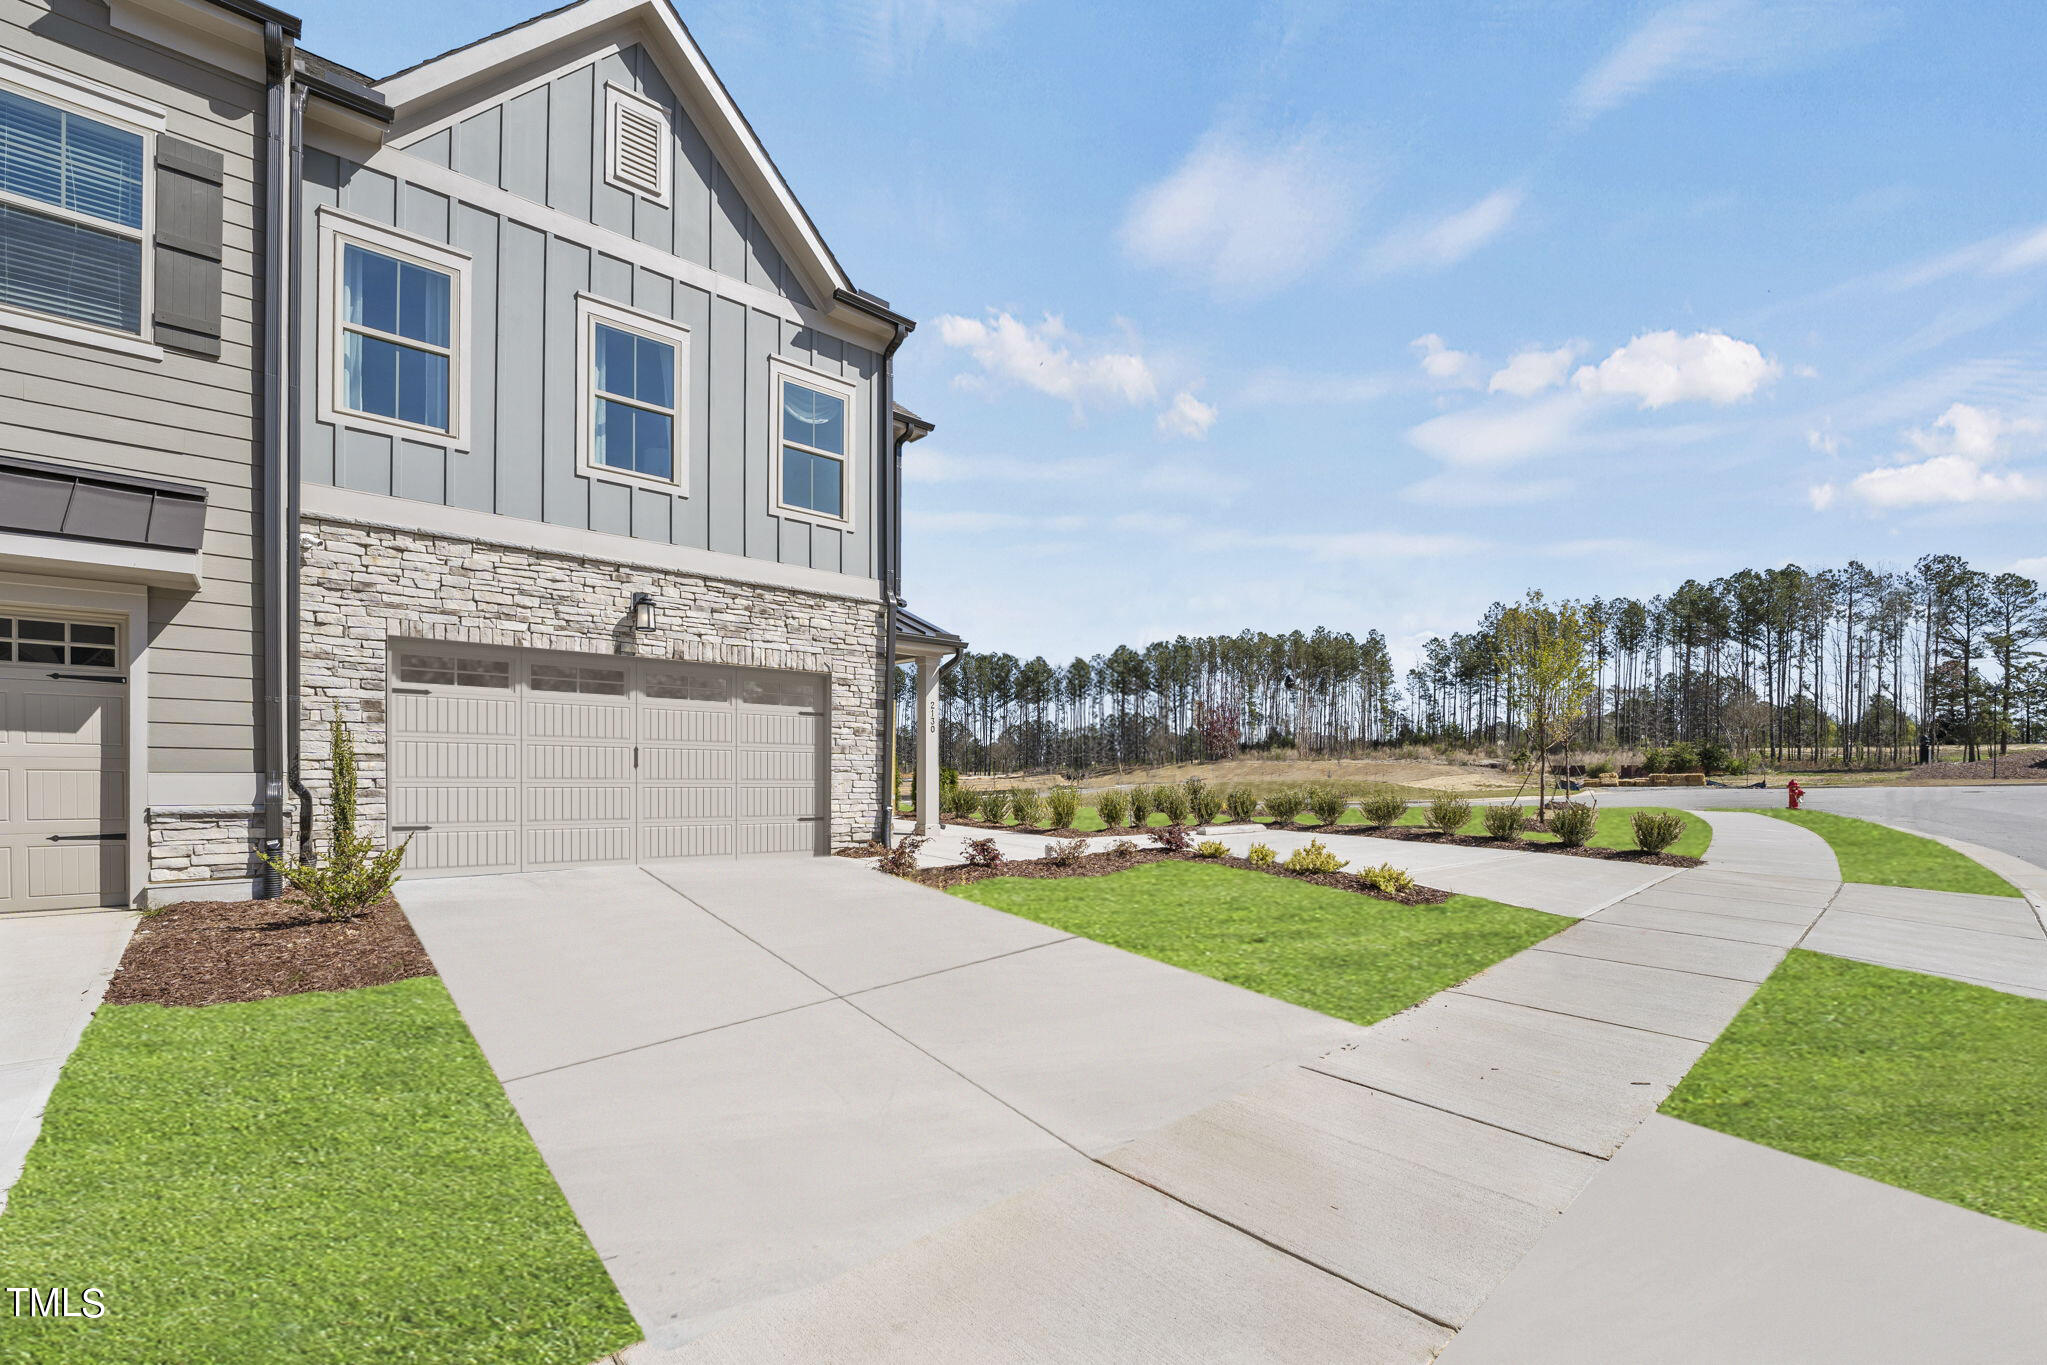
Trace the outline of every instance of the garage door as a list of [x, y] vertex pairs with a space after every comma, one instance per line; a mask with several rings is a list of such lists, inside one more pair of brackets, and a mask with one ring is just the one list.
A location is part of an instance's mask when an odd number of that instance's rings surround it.
[[63, 909], [126, 903], [126, 774], [124, 686], [115, 626], [7, 613], [0, 608], [0, 911]]
[[827, 718], [822, 676], [681, 662], [534, 651], [395, 645], [392, 650], [390, 716], [391, 834], [414, 837], [406, 868], [415, 875], [454, 875], [700, 856], [824, 852]]

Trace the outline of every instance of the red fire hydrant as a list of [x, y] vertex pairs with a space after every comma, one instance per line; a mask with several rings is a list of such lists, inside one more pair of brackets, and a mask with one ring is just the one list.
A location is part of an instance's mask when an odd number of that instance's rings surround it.
[[1803, 794], [1803, 789], [1795, 779], [1788, 782], [1787, 791], [1790, 809], [1795, 810], [1800, 809], [1800, 801]]

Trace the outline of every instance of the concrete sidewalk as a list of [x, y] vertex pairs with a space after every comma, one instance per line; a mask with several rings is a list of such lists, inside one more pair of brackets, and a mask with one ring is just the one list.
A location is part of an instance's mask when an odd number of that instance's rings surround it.
[[99, 910], [0, 915], [0, 1209], [40, 1131], [42, 1114], [60, 1072], [99, 1003], [140, 916], [129, 911]]

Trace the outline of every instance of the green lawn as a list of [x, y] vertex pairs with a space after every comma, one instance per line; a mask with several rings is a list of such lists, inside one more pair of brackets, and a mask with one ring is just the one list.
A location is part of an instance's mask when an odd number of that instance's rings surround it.
[[1243, 869], [1183, 861], [1163, 861], [1103, 876], [1047, 879], [993, 878], [953, 888], [951, 894], [1361, 1024], [1390, 1016], [1567, 927], [1571, 920], [1475, 897], [1456, 896], [1442, 905], [1412, 907]]
[[642, 1335], [437, 977], [369, 988], [198, 1008], [103, 1006], [59, 1080], [37, 1145], [0, 1221], [0, 1261], [11, 1284], [102, 1289], [107, 1315], [96, 1320], [11, 1317], [0, 1335], [0, 1361], [119, 1365], [141, 1362], [406, 1362], [410, 1365], [586, 1365]]
[[2016, 887], [1970, 858], [1938, 842], [1877, 823], [1818, 811], [1777, 809], [1755, 812], [1806, 828], [1826, 840], [1836, 854], [1844, 881], [1890, 886], [2013, 897], [2023, 895]]
[[1673, 1116], [2033, 1228], [2047, 1230], [2047, 1040], [2047, 1002], [1899, 970], [1794, 950], [1663, 1105]]
[[[1678, 856], [1703, 857], [1711, 844], [1712, 830], [1708, 823], [1691, 812], [1649, 807], [1603, 807], [1598, 810], [1594, 835], [1588, 844], [1595, 847], [1632, 850], [1638, 848], [1632, 832], [1631, 815], [1637, 809], [1650, 809], [1679, 814], [1686, 830], [1667, 852]], [[1418, 828], [1426, 823], [1426, 808], [1410, 807], [1396, 824]], [[1459, 832], [1466, 835], [1481, 836], [1485, 834], [1481, 808], [1475, 808], [1473, 815]], [[1555, 836], [1545, 831], [1529, 830], [1522, 836], [1529, 843], [1555, 843]]]

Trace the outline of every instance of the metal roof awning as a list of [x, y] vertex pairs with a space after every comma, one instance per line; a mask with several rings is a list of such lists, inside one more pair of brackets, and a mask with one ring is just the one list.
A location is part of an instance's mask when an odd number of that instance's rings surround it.
[[892, 611], [892, 633], [899, 645], [907, 645], [919, 652], [952, 654], [964, 651], [967, 647], [967, 641], [898, 605]]
[[117, 472], [47, 462], [0, 454], [0, 565], [17, 568], [44, 568], [86, 576], [192, 588], [198, 587], [207, 502], [205, 488]]

